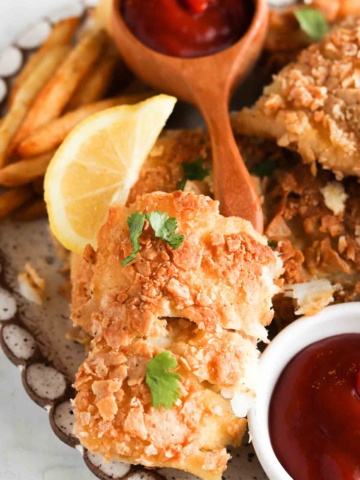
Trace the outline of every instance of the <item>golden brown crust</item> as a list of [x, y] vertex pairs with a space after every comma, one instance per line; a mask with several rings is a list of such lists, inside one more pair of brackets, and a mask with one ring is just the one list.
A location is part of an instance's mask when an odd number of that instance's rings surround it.
[[182, 164], [186, 162], [191, 162], [198, 158], [202, 158], [205, 166], [211, 166], [211, 158], [210, 145], [208, 137], [202, 130], [170, 130], [162, 133], [155, 146], [149, 155], [141, 170], [139, 178], [130, 192], [127, 204], [133, 203], [137, 196], [156, 191], [166, 192], [170, 193], [176, 190], [180, 181], [184, 178]]
[[[202, 130], [174, 130], [163, 132], [150, 153], [141, 170], [138, 180], [129, 193], [128, 204], [133, 203], [139, 195], [156, 191], [169, 192], [175, 191], [179, 183], [184, 177], [182, 163], [191, 162], [198, 158], [202, 158], [205, 166], [211, 166], [211, 154], [208, 136]], [[88, 318], [81, 314], [83, 304], [89, 300], [90, 281], [92, 276], [91, 260], [87, 251], [86, 260], [72, 253], [71, 268], [72, 294], [71, 309], [75, 323], [85, 329], [87, 333], [91, 334], [91, 324]], [[199, 193], [210, 194], [208, 186], [204, 187], [204, 182], [201, 182]], [[192, 185], [193, 189], [197, 186]]]
[[[266, 333], [264, 327], [270, 323], [272, 316], [268, 282], [273, 272], [279, 270], [276, 259], [263, 238], [252, 229], [249, 223], [239, 218], [226, 219], [218, 214], [218, 203], [204, 196], [177, 192], [170, 194], [157, 193], [142, 196], [128, 208], [114, 206], [109, 213], [108, 222], [100, 229], [92, 287], [93, 294], [90, 301], [84, 306], [83, 312], [77, 312], [73, 317], [75, 324], [91, 324], [91, 334], [97, 334], [102, 331], [103, 316], [110, 325], [116, 318], [123, 317], [123, 325], [119, 321], [110, 329], [112, 346], [117, 347], [130, 341], [140, 332], [146, 336], [155, 328], [154, 321], [157, 316], [168, 317], [184, 317], [196, 323], [199, 327], [214, 331], [219, 327], [241, 331], [249, 337], [266, 339]], [[141, 240], [142, 247], [134, 262], [123, 268], [119, 262], [130, 253], [131, 247], [126, 219], [134, 211], [144, 212], [157, 210], [164, 211], [177, 219], [180, 232], [185, 235], [185, 241], [178, 250], [173, 250], [163, 241], [153, 239], [151, 228], [146, 228]], [[141, 314], [146, 311], [146, 322]], [[141, 316], [141, 326], [137, 325]], [[126, 335], [119, 334], [126, 330]], [[252, 320], [261, 319], [258, 323]]]
[[[85, 447], [104, 456], [147, 466], [163, 466], [181, 468], [205, 479], [218, 479], [225, 469], [229, 457], [225, 449], [226, 445], [239, 445], [246, 423], [233, 412], [242, 409], [244, 400], [253, 398], [256, 384], [257, 340], [271, 320], [271, 297], [276, 288], [273, 281], [280, 274], [281, 265], [263, 237], [256, 233], [249, 223], [239, 218], [224, 218], [218, 212], [218, 203], [205, 196], [177, 191], [171, 194], [157, 192], [141, 196], [132, 205], [111, 207], [106, 225], [99, 230], [97, 254], [88, 250], [87, 255], [93, 270], [89, 300], [84, 306], [83, 315], [88, 316], [94, 338], [90, 355], [81, 367], [74, 386], [79, 392], [75, 400], [77, 422], [74, 431]], [[178, 362], [177, 370], [181, 375], [181, 396], [170, 410], [152, 407], [150, 391], [145, 382], [145, 369], [150, 360], [164, 349], [170, 351]], [[184, 243], [176, 250], [172, 250], [163, 240], [155, 238], [147, 222], [140, 238], [140, 249], [134, 261], [123, 267], [120, 262], [132, 251], [126, 219], [136, 211], [142, 212], [161, 211], [177, 219], [179, 232], [185, 235]]]
[[358, 55], [360, 51], [360, 19], [349, 19], [334, 28], [319, 44], [313, 45], [302, 52], [297, 61], [287, 66], [274, 78], [274, 82], [264, 90], [264, 94], [253, 108], [243, 110], [232, 117], [235, 131], [249, 135], [256, 135], [275, 139], [279, 145], [298, 151], [305, 162], [313, 164], [316, 160], [325, 168], [333, 170], [339, 179], [346, 175], [360, 175], [360, 158], [358, 153], [360, 148], [359, 111], [360, 98], [358, 91], [360, 80], [358, 69]]
[[[228, 401], [219, 393], [203, 386], [199, 380], [191, 373], [185, 359], [180, 352], [175, 354], [179, 363], [178, 371], [181, 375], [181, 397], [170, 410], [158, 409], [151, 406], [150, 392], [144, 382], [146, 365], [160, 349], [151, 345], [153, 339], [137, 340], [117, 354], [115, 349], [109, 350], [101, 340], [95, 339], [92, 352], [87, 360], [80, 369], [75, 387], [80, 391], [75, 399], [77, 422], [74, 430], [84, 445], [92, 451], [99, 452], [107, 458], [116, 458], [127, 462], [149, 466], [164, 466], [183, 469], [203, 478], [215, 479], [224, 471], [229, 457], [224, 447], [229, 444], [238, 445], [244, 432], [246, 421], [235, 417]], [[174, 350], [178, 349], [176, 335], [172, 338]], [[211, 464], [211, 471], [206, 471]]]
[[[332, 281], [338, 282], [342, 279], [356, 281], [360, 276], [360, 244], [357, 240], [356, 226], [360, 224], [360, 185], [355, 178], [350, 178], [342, 182], [336, 182], [333, 175], [329, 172], [319, 169], [315, 177], [311, 172], [310, 167], [292, 159], [282, 163], [269, 179], [266, 194], [268, 205], [267, 212], [268, 218], [266, 234], [271, 240], [279, 241], [278, 250], [282, 257], [285, 269], [284, 278], [287, 283], [299, 283], [316, 278], [326, 278]], [[323, 192], [328, 185], [339, 185], [343, 186], [347, 193], [343, 203], [343, 209], [335, 213], [328, 206]], [[290, 233], [286, 238], [283, 234], [284, 230], [283, 223]], [[281, 217], [281, 225], [276, 221]]]
[[[260, 181], [265, 217], [265, 234], [276, 246], [276, 250], [280, 255], [284, 265], [284, 272], [281, 278], [285, 285], [301, 284], [319, 279], [328, 280], [333, 286], [334, 303], [360, 300], [360, 184], [356, 177], [349, 177], [337, 182], [333, 173], [318, 167], [315, 176], [312, 171], [311, 166], [303, 164], [297, 154], [277, 147], [270, 141], [246, 137], [238, 139], [242, 146], [245, 159], [250, 153], [254, 159], [253, 149], [257, 146], [258, 153], [255, 157], [257, 162], [266, 164], [270, 157], [274, 162], [276, 168]], [[279, 295], [274, 300], [275, 317], [281, 327], [293, 321], [296, 317], [294, 313], [296, 305], [292, 299]]]

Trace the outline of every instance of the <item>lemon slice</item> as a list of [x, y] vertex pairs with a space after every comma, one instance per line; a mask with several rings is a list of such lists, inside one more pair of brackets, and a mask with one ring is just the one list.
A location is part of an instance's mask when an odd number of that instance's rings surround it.
[[140, 169], [172, 111], [176, 102], [176, 98], [165, 95], [158, 95], [135, 105], [125, 105], [108, 109], [93, 115], [81, 123], [70, 133], [56, 153], [49, 166], [45, 178], [45, 198], [52, 232], [62, 245], [73, 252], [81, 254], [88, 243], [97, 248], [97, 232], [106, 219], [109, 207], [115, 203], [125, 203], [131, 188], [138, 179]]

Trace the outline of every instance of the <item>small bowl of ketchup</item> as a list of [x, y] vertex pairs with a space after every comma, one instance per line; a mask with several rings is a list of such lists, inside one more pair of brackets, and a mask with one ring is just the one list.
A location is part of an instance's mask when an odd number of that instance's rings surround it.
[[259, 385], [256, 401], [249, 415], [249, 429], [258, 458], [270, 480], [360, 480], [360, 301], [327, 307], [316, 315], [299, 319], [282, 331], [265, 350], [260, 359]]

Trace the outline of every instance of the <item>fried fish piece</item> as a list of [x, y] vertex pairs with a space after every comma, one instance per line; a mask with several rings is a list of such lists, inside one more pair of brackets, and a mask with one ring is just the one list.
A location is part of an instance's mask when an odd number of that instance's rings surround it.
[[[202, 158], [204, 167], [209, 167], [211, 163], [211, 155], [209, 138], [203, 130], [169, 130], [163, 132], [143, 165], [138, 180], [129, 193], [128, 204], [133, 203], [139, 195], [156, 191], [171, 192], [176, 191], [179, 183], [184, 177], [182, 165], [187, 162], [191, 162], [198, 158]], [[86, 254], [86, 260], [75, 254], [71, 254], [71, 278], [72, 288], [71, 309], [77, 326], [81, 326], [87, 333], [91, 335], [91, 321], [82, 314], [83, 305], [90, 299], [90, 286], [92, 275], [91, 259]], [[202, 192], [211, 196], [211, 184], [202, 182]]]
[[[205, 196], [177, 191], [171, 194], [160, 192], [140, 196], [129, 206], [114, 206], [110, 210], [107, 222], [99, 231], [97, 252], [91, 252], [92, 274], [89, 299], [83, 306], [82, 315], [86, 316], [94, 338], [89, 356], [80, 368], [75, 384], [78, 393], [75, 399], [75, 433], [86, 448], [105, 457], [150, 467], [163, 466], [186, 470], [206, 480], [218, 480], [225, 469], [229, 456], [224, 448], [228, 445], [239, 445], [245, 428], [245, 416], [255, 392], [258, 351], [256, 345], [259, 338], [266, 339], [265, 327], [272, 320], [271, 297], [279, 290], [275, 283], [281, 272], [281, 262], [262, 236], [255, 232], [250, 223], [242, 219], [222, 217], [218, 211], [218, 203]], [[177, 359], [177, 371], [181, 376], [181, 396], [170, 409], [154, 408], [145, 378], [148, 362], [166, 349]], [[185, 236], [184, 243], [174, 251], [163, 239], [156, 238], [147, 221], [140, 239], [140, 250], [130, 264], [122, 266], [121, 262], [132, 250], [126, 219], [134, 212], [165, 212], [178, 221], [177, 231]]]
[[[199, 327], [214, 331], [218, 328], [233, 329], [253, 338], [267, 340], [265, 327], [272, 321], [271, 298], [277, 288], [272, 285], [272, 279], [280, 269], [279, 261], [268, 246], [265, 238], [260, 235], [243, 219], [234, 217], [226, 218], [218, 214], [218, 203], [202, 195], [187, 194], [177, 191], [172, 194], [158, 192], [141, 196], [129, 208], [117, 206], [110, 209], [107, 223], [100, 229], [98, 237], [99, 245], [97, 252], [93, 252], [93, 274], [90, 299], [83, 307], [82, 311], [71, 314], [75, 325], [90, 324], [90, 333], [94, 336], [102, 331], [103, 318], [107, 318], [109, 340], [115, 348], [125, 345], [139, 334], [147, 335], [151, 332], [157, 317], [183, 317], [195, 322]], [[145, 245], [134, 262], [127, 266], [121, 266], [120, 261], [128, 255], [132, 249], [126, 219], [137, 211], [144, 212], [161, 211], [177, 219], [180, 232], [185, 235], [185, 241], [179, 250], [169, 251], [162, 240], [154, 240], [151, 235], [151, 228], [147, 227], [141, 241]], [[142, 318], [145, 311], [147, 322]], [[79, 315], [86, 318], [79, 321]]]
[[232, 116], [233, 126], [236, 132], [248, 135], [262, 136], [276, 140], [279, 146], [293, 149], [299, 152], [304, 162], [312, 164], [314, 170], [316, 160], [326, 169], [331, 169], [336, 175], [337, 179], [351, 175], [360, 176], [360, 125], [359, 121], [360, 105], [360, 72], [359, 68], [360, 44], [360, 18], [351, 18], [334, 27], [319, 44], [314, 44], [302, 52], [297, 61], [288, 65], [275, 76], [272, 84], [265, 88], [264, 94], [251, 109], [246, 108]]
[[[239, 446], [245, 430], [246, 420], [235, 416], [231, 406], [231, 402], [220, 393], [218, 384], [214, 383], [216, 376], [227, 383], [231, 382], [230, 376], [221, 376], [227, 369], [235, 368], [231, 375], [244, 379], [245, 386], [249, 388], [246, 379], [256, 370], [257, 352], [252, 341], [242, 339], [239, 334], [222, 332], [207, 337], [205, 332], [200, 333], [208, 351], [202, 345], [193, 332], [194, 326], [179, 318], [175, 329], [164, 319], [163, 337], [148, 337], [144, 340], [139, 338], [129, 345], [118, 350], [107, 346], [103, 338], [95, 337], [89, 357], [80, 368], [75, 385], [79, 392], [75, 399], [75, 411], [76, 421], [74, 432], [86, 448], [101, 455], [106, 459], [116, 459], [127, 463], [140, 464], [149, 467], [170, 467], [188, 471], [204, 479], [219, 479], [230, 457], [224, 447], [228, 445]], [[152, 406], [150, 391], [145, 382], [146, 366], [153, 357], [162, 351], [161, 343], [177, 359], [178, 365], [176, 372], [181, 375], [181, 396], [169, 410]], [[192, 364], [198, 361], [195, 356], [205, 356], [201, 363], [201, 369], [198, 373]], [[210, 379], [201, 382], [201, 377]], [[208, 343], [210, 339], [217, 344]]]
[[269, 242], [279, 254], [283, 262], [284, 272], [281, 276], [287, 296], [280, 294], [273, 299], [275, 315], [278, 326], [282, 328], [293, 321], [298, 313], [312, 314], [320, 310], [328, 303], [340, 303], [360, 300], [360, 184], [357, 177], [351, 176], [337, 182], [334, 173], [319, 166], [315, 176], [311, 170], [311, 165], [304, 164], [297, 153], [279, 147], [271, 141], [252, 137], [244, 137], [239, 139], [242, 146], [242, 154], [246, 158], [250, 155], [256, 162], [251, 169], [257, 177], [263, 204], [265, 222], [264, 230]]

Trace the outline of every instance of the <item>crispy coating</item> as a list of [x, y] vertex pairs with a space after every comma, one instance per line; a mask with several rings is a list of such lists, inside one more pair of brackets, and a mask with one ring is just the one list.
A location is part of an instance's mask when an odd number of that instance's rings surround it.
[[[136, 183], [130, 192], [127, 204], [133, 203], [138, 195], [160, 191], [169, 193], [176, 190], [179, 183], [184, 177], [182, 163], [191, 162], [198, 158], [203, 159], [204, 168], [211, 166], [211, 154], [208, 136], [202, 130], [170, 130], [164, 132], [157, 141], [155, 146], [149, 155], [141, 170], [140, 175]], [[211, 193], [209, 189], [200, 192], [207, 194]]]
[[[298, 163], [291, 173], [287, 172], [275, 178], [268, 188], [269, 198], [278, 199], [274, 203], [277, 207], [277, 211], [267, 229], [267, 235], [271, 238], [280, 242], [280, 247], [283, 248], [282, 257], [286, 262], [291, 260], [292, 256], [288, 249], [290, 235], [283, 235], [282, 231], [274, 228], [274, 220], [282, 217], [284, 224], [292, 226], [292, 240], [297, 249], [294, 253], [295, 257], [299, 255], [299, 261], [294, 261], [298, 265], [304, 264], [305, 272], [297, 278], [297, 274], [292, 278], [294, 270], [289, 266], [284, 277], [288, 283], [299, 283], [298, 280], [308, 280], [312, 278], [326, 278], [334, 282], [339, 282], [341, 278], [351, 280], [360, 279], [360, 244], [356, 226], [360, 224], [360, 210], [359, 206], [360, 190], [360, 185], [354, 180], [346, 182], [347, 193], [342, 211], [336, 212], [332, 211], [323, 194], [326, 186], [338, 184], [332, 175], [321, 170], [315, 178], [311, 173], [309, 167]], [[295, 237], [294, 224], [299, 232]], [[279, 194], [283, 201], [279, 203]]]
[[[217, 479], [225, 469], [228, 457], [225, 445], [240, 445], [247, 421], [234, 415], [229, 401], [222, 396], [216, 384], [211, 383], [217, 376], [226, 383], [236, 382], [234, 374], [224, 376], [217, 356], [221, 354], [235, 370], [236, 374], [242, 374], [248, 356], [250, 363], [258, 357], [252, 341], [242, 339], [238, 334], [224, 332], [211, 335], [211, 341], [216, 341], [216, 348], [212, 349], [205, 332], [194, 333], [194, 326], [185, 320], [163, 321], [163, 336], [138, 339], [128, 346], [118, 350], [107, 346], [103, 339], [98, 337], [93, 341], [92, 352], [80, 369], [75, 386], [79, 392], [75, 399], [76, 415], [75, 433], [86, 448], [99, 453], [108, 459], [115, 458], [129, 463], [147, 466], [163, 466], [177, 468], [188, 471], [202, 478]], [[145, 371], [147, 363], [166, 346], [176, 357], [179, 364], [177, 372], [181, 374], [181, 397], [170, 410], [152, 408], [150, 393], [145, 381]], [[202, 363], [199, 371], [187, 361], [196, 362]], [[228, 341], [234, 348], [226, 349]]]
[[[210, 142], [207, 135], [202, 130], [172, 130], [163, 132], [150, 153], [142, 168], [138, 180], [129, 193], [128, 204], [133, 203], [139, 195], [156, 191], [169, 192], [175, 191], [179, 183], [184, 177], [182, 163], [191, 162], [198, 158], [202, 158], [205, 166], [211, 166]], [[82, 257], [71, 253], [71, 280], [72, 284], [71, 309], [75, 313], [90, 299], [90, 284], [92, 276], [91, 259], [85, 251], [86, 262]], [[77, 318], [76, 323], [82, 327], [90, 334], [92, 329], [85, 318], [81, 316]], [[211, 195], [211, 190], [204, 180], [201, 184], [201, 193]], [[186, 189], [189, 190], [190, 184], [195, 188], [197, 182], [187, 182]]]
[[[269, 161], [269, 156], [275, 163], [275, 169], [268, 175], [259, 180], [265, 215], [265, 235], [277, 245], [276, 250], [280, 255], [284, 266], [284, 272], [281, 277], [287, 289], [294, 285], [321, 279], [331, 282], [335, 290], [333, 294], [335, 303], [360, 300], [360, 186], [357, 177], [348, 177], [338, 182], [333, 173], [320, 167], [314, 176], [310, 166], [302, 163], [298, 154], [278, 147], [270, 142], [248, 137], [247, 142], [241, 141], [245, 149], [245, 157], [252, 152], [250, 145], [257, 146], [257, 161], [260, 165]], [[279, 322], [280, 328], [296, 319], [294, 312], [296, 305], [293, 300], [280, 294], [274, 300], [275, 317]]]
[[[281, 263], [262, 236], [255, 232], [250, 223], [242, 219], [222, 217], [218, 211], [218, 203], [205, 196], [177, 191], [171, 194], [160, 192], [140, 196], [129, 206], [114, 206], [110, 210], [107, 222], [99, 231], [97, 253], [88, 249], [86, 255], [93, 271], [88, 302], [71, 316], [74, 321], [88, 326], [94, 338], [89, 356], [80, 369], [75, 384], [78, 393], [75, 400], [76, 434], [85, 447], [104, 456], [147, 466], [165, 466], [183, 469], [205, 479], [218, 479], [226, 468], [228, 457], [225, 446], [240, 444], [246, 422], [239, 415], [245, 416], [247, 403], [254, 397], [256, 383], [257, 339], [266, 337], [265, 327], [272, 319], [271, 298], [278, 289], [273, 281], [281, 274]], [[150, 392], [145, 382], [145, 372], [148, 362], [164, 349], [171, 351], [178, 361], [177, 371], [181, 374], [181, 397], [170, 410], [152, 407]], [[184, 243], [174, 251], [163, 240], [155, 238], [147, 221], [140, 239], [140, 250], [132, 263], [122, 267], [121, 262], [132, 250], [126, 218], [136, 211], [144, 212], [161, 211], [177, 219], [179, 232], [185, 235]]]
[[360, 141], [359, 112], [360, 96], [359, 92], [360, 80], [359, 67], [360, 41], [360, 18], [351, 18], [337, 26], [318, 44], [312, 45], [301, 53], [297, 61], [288, 65], [275, 76], [273, 83], [264, 89], [264, 94], [251, 109], [246, 108], [233, 115], [233, 126], [238, 133], [261, 136], [276, 140], [278, 145], [298, 151], [304, 162], [312, 164], [314, 169], [316, 160], [325, 168], [335, 172], [337, 179], [350, 175], [360, 176]]
[[[96, 256], [92, 287], [93, 295], [80, 311], [72, 312], [73, 323], [84, 326], [93, 335], [101, 333], [103, 317], [107, 317], [109, 324], [119, 317], [123, 317], [122, 324], [118, 320], [114, 325], [114, 336], [110, 339], [115, 348], [131, 341], [140, 332], [147, 336], [155, 327], [154, 322], [157, 317], [184, 317], [196, 323], [199, 327], [214, 331], [219, 327], [237, 330], [252, 338], [266, 339], [265, 327], [271, 320], [272, 275], [279, 271], [279, 264], [262, 236], [258, 235], [247, 222], [239, 218], [226, 219], [218, 213], [218, 203], [204, 196], [177, 192], [171, 195], [158, 192], [140, 197], [128, 208], [118, 206], [110, 209], [108, 221], [99, 231], [99, 246]], [[141, 241], [144, 247], [133, 263], [122, 268], [120, 261], [132, 251], [126, 219], [134, 211], [157, 211], [166, 212], [177, 219], [180, 232], [185, 235], [185, 241], [178, 250], [172, 250], [162, 241], [152, 239], [151, 229], [147, 227]], [[142, 310], [146, 311], [147, 323], [143, 321]]]

